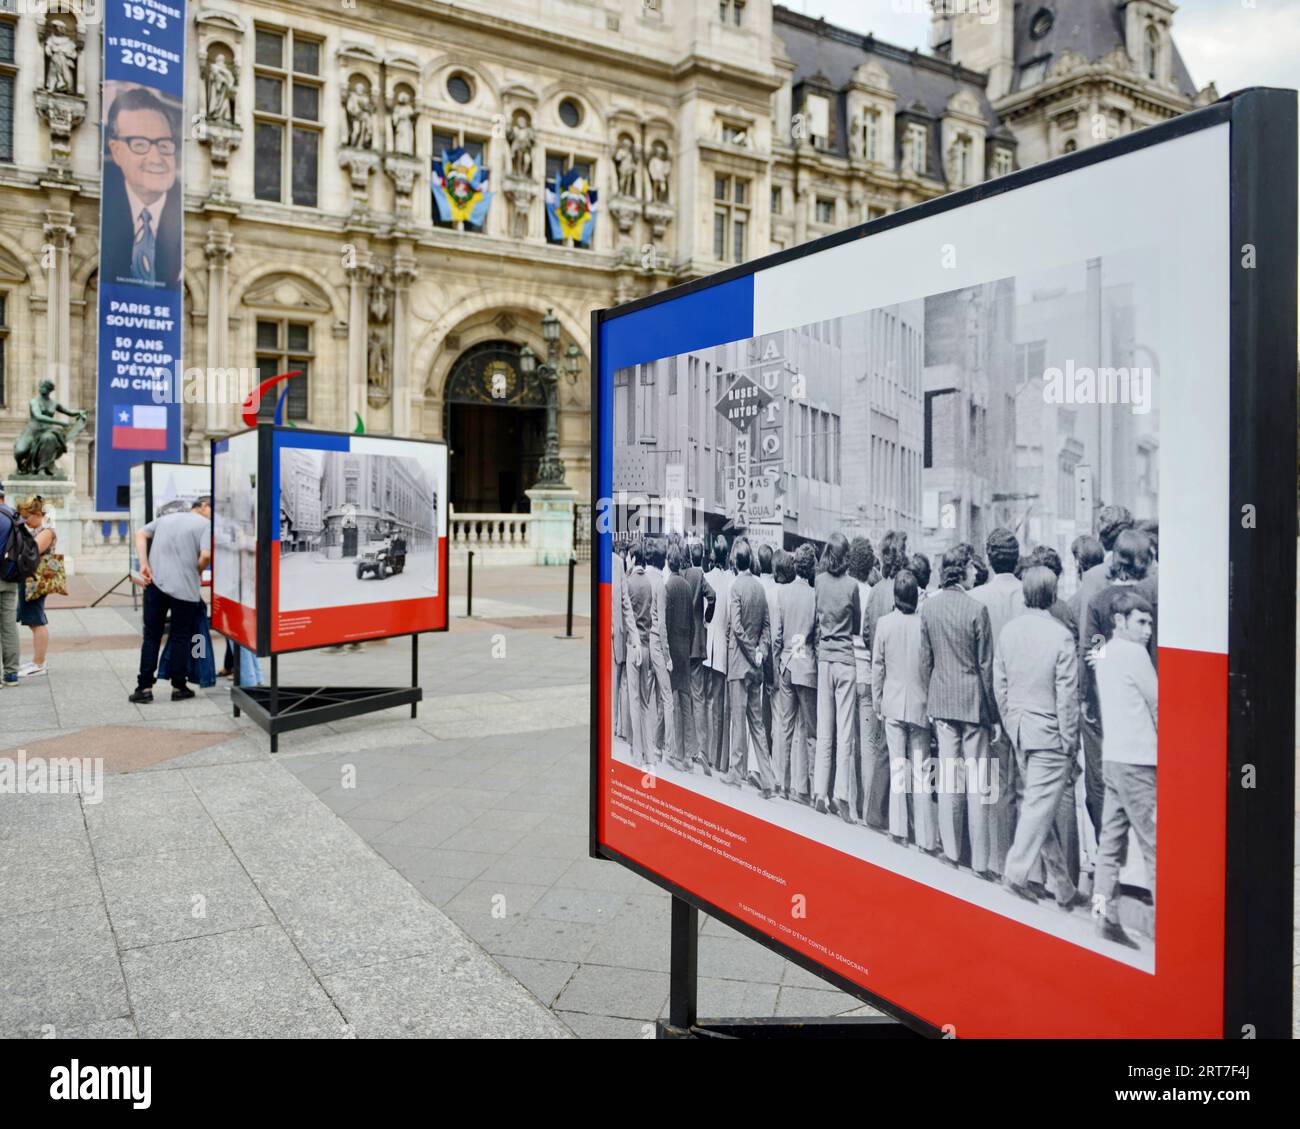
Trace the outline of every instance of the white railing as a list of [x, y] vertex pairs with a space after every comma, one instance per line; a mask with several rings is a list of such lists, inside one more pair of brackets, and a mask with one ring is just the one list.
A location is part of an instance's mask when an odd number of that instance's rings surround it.
[[532, 527], [535, 520], [532, 514], [453, 513], [450, 516], [452, 551], [485, 550], [529, 550], [533, 547]]

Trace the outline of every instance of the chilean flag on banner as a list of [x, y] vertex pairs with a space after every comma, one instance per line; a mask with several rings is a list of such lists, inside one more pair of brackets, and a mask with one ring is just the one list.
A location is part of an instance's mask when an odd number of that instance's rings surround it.
[[112, 426], [112, 448], [126, 450], [167, 450], [167, 413], [165, 405], [115, 405]]

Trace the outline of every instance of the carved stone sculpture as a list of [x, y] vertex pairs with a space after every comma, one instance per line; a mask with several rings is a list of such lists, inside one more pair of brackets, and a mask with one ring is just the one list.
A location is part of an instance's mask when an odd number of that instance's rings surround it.
[[[20, 475], [40, 475], [56, 477], [55, 464], [85, 427], [88, 416], [86, 411], [67, 408], [58, 402], [54, 395], [54, 382], [47, 379], [40, 382], [38, 395], [29, 400], [29, 421], [15, 442], [14, 453], [17, 470]], [[63, 415], [76, 422], [64, 423], [58, 419], [57, 415]]]

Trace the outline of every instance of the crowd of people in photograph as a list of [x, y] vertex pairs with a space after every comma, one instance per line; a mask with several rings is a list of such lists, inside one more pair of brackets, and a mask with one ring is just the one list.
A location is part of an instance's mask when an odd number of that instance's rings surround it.
[[[906, 532], [890, 530], [879, 541], [833, 533], [819, 550], [807, 541], [791, 552], [718, 535], [711, 541], [676, 533], [617, 543], [613, 574], [614, 732], [629, 744], [634, 762], [702, 773], [877, 831], [954, 869], [964, 868], [1030, 902], [1051, 901], [1067, 912], [1091, 906], [1102, 937], [1134, 949], [1140, 947], [1119, 922], [1119, 877], [1133, 832], [1155, 895], [1157, 527], [1117, 505], [1099, 511], [1097, 536], [1081, 535], [1071, 545], [1078, 585], [1067, 600], [1057, 592], [1064, 564], [1047, 545], [1024, 551], [1015, 533], [1001, 527], [988, 535], [982, 559], [970, 543], [953, 544], [936, 562], [908, 550]], [[1091, 899], [1078, 888], [1087, 863], [1077, 833], [1075, 784], [1080, 774], [1094, 841]]]

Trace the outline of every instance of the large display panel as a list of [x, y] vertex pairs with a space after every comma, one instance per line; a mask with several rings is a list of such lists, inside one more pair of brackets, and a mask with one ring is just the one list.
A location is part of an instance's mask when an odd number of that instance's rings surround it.
[[269, 564], [271, 587], [270, 650], [276, 652], [447, 628], [447, 448], [443, 443], [284, 429], [273, 432], [270, 481], [273, 519]]
[[251, 430], [212, 442], [213, 539], [213, 570], [212, 623], [216, 630], [250, 648], [258, 651], [259, 436], [257, 430]]
[[[595, 317], [599, 381], [594, 413], [601, 508], [594, 594], [592, 847], [920, 1029], [964, 1036], [1289, 1035], [1292, 603], [1244, 600], [1234, 574], [1294, 585], [1295, 110], [1293, 93], [1253, 91], [1162, 126]], [[912, 622], [871, 588], [816, 571], [808, 599], [865, 605], [869, 633], [919, 640], [916, 652], [875, 646], [881, 677], [892, 653], [918, 685], [925, 705], [896, 706], [890, 689], [864, 696], [901, 722], [878, 821], [872, 792], [872, 710], [857, 701], [872, 664], [801, 634], [776, 662], [815, 686], [801, 707], [772, 689], [780, 673], [736, 679], [734, 544], [821, 551], [834, 534], [866, 538], [881, 557], [907, 534], [906, 564], [925, 592]], [[724, 548], [701, 603], [721, 593], [687, 674], [667, 670], [666, 632], [614, 655], [648, 625], [661, 582], [628, 571], [614, 547], [663, 543], [671, 532]], [[1088, 621], [1095, 590], [1077, 596], [1072, 547], [1121, 504], [1158, 553], [1132, 588], [1148, 611]], [[1056, 601], [1027, 626], [1007, 612], [1009, 575], [980, 583], [946, 551], [966, 542], [982, 557], [994, 529], [1014, 533], [1013, 555], [1063, 561]], [[1065, 783], [1050, 789], [1007, 682], [1038, 686], [1056, 689]], [[783, 576], [754, 581], [743, 629], [766, 647], [800, 613]], [[1034, 902], [998, 881], [1013, 850], [1058, 897]], [[974, 640], [976, 713], [950, 699], [966, 633]], [[673, 701], [686, 718], [682, 747], [709, 760], [713, 773], [674, 763]], [[616, 719], [616, 677], [641, 696], [640, 716]], [[1253, 232], [1267, 230], [1273, 254], [1265, 277], [1251, 255]], [[1091, 890], [1087, 867], [1103, 856], [1117, 886]], [[1090, 751], [1074, 714], [1081, 708], [1100, 736]], [[1253, 686], [1250, 705], [1229, 695], [1230, 677]], [[1038, 826], [1047, 849], [1017, 833], [1023, 820]], [[1094, 776], [1127, 803], [1089, 795]], [[1162, 208], [1134, 207], [1134, 183]], [[1060, 908], [1065, 885], [1090, 894]], [[1128, 829], [1102, 820], [1127, 809]], [[1056, 860], [1080, 859], [1063, 879]]]
[[[131, 541], [131, 573], [137, 573], [138, 567], [134, 545], [134, 532], [157, 518], [173, 512], [188, 512], [196, 500], [212, 494], [212, 469], [209, 465], [147, 461], [133, 465], [129, 473]], [[210, 583], [210, 571], [205, 574], [205, 583]]]

